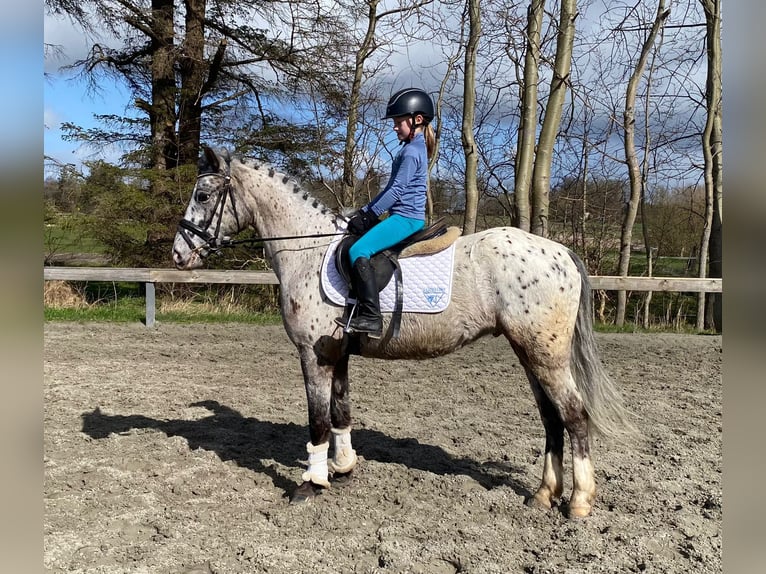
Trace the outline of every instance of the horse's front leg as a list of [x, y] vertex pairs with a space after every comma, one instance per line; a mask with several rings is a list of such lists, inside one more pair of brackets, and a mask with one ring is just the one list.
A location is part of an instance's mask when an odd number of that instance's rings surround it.
[[331, 410], [333, 446], [333, 457], [329, 464], [335, 482], [346, 482], [350, 477], [352, 471], [357, 463], [357, 455], [351, 444], [350, 428], [351, 423], [348, 372], [349, 354], [344, 354], [334, 365], [331, 401]]
[[291, 503], [305, 502], [312, 499], [324, 489], [330, 487], [328, 461], [329, 440], [332, 426], [330, 412], [334, 366], [319, 359], [312, 348], [308, 347], [299, 349], [308, 406], [310, 440], [307, 444], [308, 458], [308, 468], [302, 475], [303, 482], [296, 490], [291, 498]]

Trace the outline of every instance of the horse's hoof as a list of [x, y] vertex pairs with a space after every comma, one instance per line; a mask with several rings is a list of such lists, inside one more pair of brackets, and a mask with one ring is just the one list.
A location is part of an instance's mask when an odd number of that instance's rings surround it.
[[588, 517], [590, 514], [593, 506], [571, 506], [567, 505], [565, 509], [566, 511], [565, 513], [568, 518], [573, 519], [580, 519]]
[[350, 484], [352, 480], [353, 476], [353, 470], [345, 473], [335, 472], [332, 476], [331, 480], [332, 484], [339, 486], [346, 486]]
[[552, 507], [550, 502], [540, 497], [536, 496], [532, 496], [525, 499], [525, 505], [532, 508], [544, 511], [550, 511]]
[[294, 491], [289, 503], [292, 505], [303, 504], [313, 501], [312, 500], [323, 493], [324, 488], [320, 486], [315, 485], [309, 481], [305, 481]]

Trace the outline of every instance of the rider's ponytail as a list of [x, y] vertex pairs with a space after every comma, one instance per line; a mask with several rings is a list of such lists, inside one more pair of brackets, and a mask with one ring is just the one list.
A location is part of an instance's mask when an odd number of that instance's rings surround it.
[[427, 152], [427, 156], [430, 161], [435, 151], [436, 145], [436, 139], [435, 132], [432, 126], [428, 123], [422, 127], [425, 140]]

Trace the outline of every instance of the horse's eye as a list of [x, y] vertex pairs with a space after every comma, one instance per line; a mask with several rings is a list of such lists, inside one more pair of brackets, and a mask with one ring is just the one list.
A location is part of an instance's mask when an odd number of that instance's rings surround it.
[[206, 192], [202, 191], [198, 191], [196, 195], [197, 199], [198, 202], [203, 203], [207, 202], [210, 198], [210, 194]]

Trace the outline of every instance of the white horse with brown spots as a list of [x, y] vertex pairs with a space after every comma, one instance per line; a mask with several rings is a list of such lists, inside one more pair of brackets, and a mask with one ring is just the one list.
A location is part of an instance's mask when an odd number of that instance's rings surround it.
[[[344, 232], [345, 220], [314, 200], [291, 178], [252, 161], [215, 153], [207, 147], [201, 160], [199, 177], [174, 243], [172, 260], [179, 269], [195, 269], [226, 237], [253, 226], [264, 238], [279, 237], [265, 244], [266, 253], [280, 282], [280, 302], [285, 328], [300, 357], [308, 403], [310, 441], [307, 445], [309, 466], [291, 500], [304, 502], [328, 486], [331, 476], [348, 475], [358, 462], [351, 444], [348, 363], [351, 350], [365, 357], [389, 359], [424, 359], [447, 354], [485, 335], [505, 336], [526, 371], [545, 429], [545, 452], [541, 483], [527, 503], [547, 509], [563, 494], [564, 429], [569, 433], [573, 462], [573, 490], [567, 504], [569, 516], [586, 517], [593, 507], [596, 490], [589, 440], [591, 429], [606, 435], [620, 435], [632, 430], [619, 393], [601, 366], [592, 332], [591, 293], [585, 267], [577, 256], [559, 243], [512, 228], [494, 228], [458, 239], [455, 249], [451, 301], [445, 311], [434, 314], [403, 313], [399, 336], [374, 340], [364, 336], [352, 338], [333, 322], [341, 309], [327, 300], [320, 288], [320, 270], [331, 235]], [[390, 319], [384, 320], [384, 333]]]

